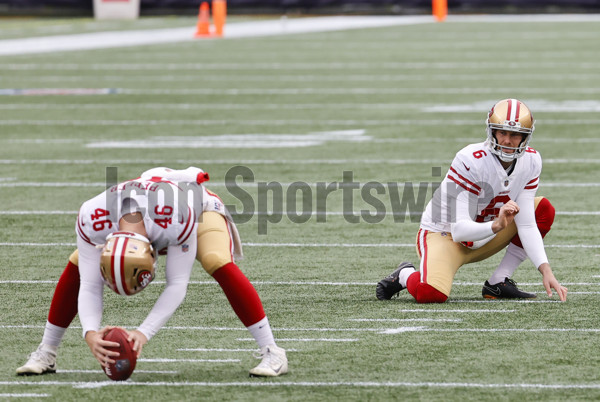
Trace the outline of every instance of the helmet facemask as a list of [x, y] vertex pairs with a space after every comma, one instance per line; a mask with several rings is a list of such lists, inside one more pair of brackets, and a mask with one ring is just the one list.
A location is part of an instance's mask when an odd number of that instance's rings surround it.
[[116, 232], [107, 236], [107, 240], [102, 250], [100, 262], [100, 270], [105, 284], [115, 292], [121, 295], [132, 295], [137, 293], [144, 289], [155, 277], [156, 261], [156, 255], [152, 246], [147, 238], [139, 234], [128, 232]]
[[[523, 103], [515, 99], [505, 99], [495, 104], [489, 112], [486, 122], [487, 144], [490, 151], [497, 156], [504, 162], [511, 162], [524, 155], [524, 153], [528, 146], [535, 128], [535, 121], [528, 107]], [[523, 134], [523, 138], [518, 147], [500, 146], [495, 136], [494, 130], [501, 130]], [[505, 152], [503, 149], [513, 150], [513, 152]]]

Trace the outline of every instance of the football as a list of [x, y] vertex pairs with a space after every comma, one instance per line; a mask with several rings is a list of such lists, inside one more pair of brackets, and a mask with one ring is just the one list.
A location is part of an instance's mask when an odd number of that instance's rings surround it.
[[123, 381], [129, 378], [135, 369], [137, 358], [136, 352], [133, 349], [133, 343], [129, 343], [127, 340], [128, 337], [127, 332], [122, 329], [117, 327], [112, 329], [107, 332], [103, 339], [114, 342], [118, 342], [121, 346], [117, 347], [108, 347], [108, 350], [120, 352], [119, 356], [113, 358], [115, 362], [108, 365], [108, 367], [102, 367], [103, 370], [109, 378], [115, 381]]

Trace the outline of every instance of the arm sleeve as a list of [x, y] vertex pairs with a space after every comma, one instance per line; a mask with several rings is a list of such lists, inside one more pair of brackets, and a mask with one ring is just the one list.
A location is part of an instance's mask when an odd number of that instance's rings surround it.
[[189, 249], [184, 252], [181, 246], [168, 246], [166, 266], [166, 279], [167, 285], [150, 312], [138, 329], [149, 340], [159, 331], [170, 318], [185, 298], [188, 284], [196, 254], [196, 245], [197, 239], [194, 234], [187, 242]]
[[83, 337], [90, 330], [97, 331], [100, 327], [102, 317], [103, 305], [103, 289], [104, 285], [100, 271], [100, 260], [101, 250], [89, 244], [78, 236], [77, 240], [77, 244], [79, 252], [79, 262], [80, 288], [78, 298], [78, 311], [83, 331]]
[[516, 201], [520, 209], [519, 213], [515, 217], [515, 222], [517, 226], [519, 237], [526, 253], [536, 268], [542, 264], [548, 262], [548, 259], [545, 250], [542, 237], [537, 226], [535, 218], [535, 206], [534, 202], [535, 190], [524, 190], [519, 196]]
[[492, 230], [492, 222], [485, 222], [481, 223], [473, 221], [476, 211], [470, 211], [470, 205], [477, 205], [477, 196], [467, 191], [461, 191], [456, 198], [456, 217], [455, 222], [451, 224], [451, 232], [453, 240], [457, 242], [467, 241], [472, 242], [490, 238], [489, 239], [493, 238], [494, 234]]

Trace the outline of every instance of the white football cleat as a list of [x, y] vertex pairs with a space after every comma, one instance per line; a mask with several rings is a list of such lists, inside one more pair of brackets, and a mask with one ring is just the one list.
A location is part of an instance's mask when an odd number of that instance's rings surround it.
[[259, 365], [249, 371], [250, 376], [271, 377], [279, 376], [288, 372], [288, 364], [285, 350], [275, 345], [267, 345], [260, 350], [259, 354], [255, 355], [255, 357], [262, 360]]
[[48, 373], [56, 373], [56, 348], [45, 344], [40, 344], [37, 349], [30, 355], [29, 359], [25, 365], [20, 367], [16, 371], [17, 375], [38, 375]]

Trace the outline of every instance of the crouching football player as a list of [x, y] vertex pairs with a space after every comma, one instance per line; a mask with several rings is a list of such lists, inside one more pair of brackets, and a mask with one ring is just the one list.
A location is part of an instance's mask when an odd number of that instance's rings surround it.
[[[192, 167], [184, 170], [157, 168], [144, 172], [141, 177], [114, 186], [83, 204], [76, 221], [77, 246], [56, 286], [41, 344], [25, 364], [17, 369], [18, 375], [32, 375], [56, 372], [57, 350], [67, 328], [79, 312], [84, 337], [92, 353], [102, 366], [106, 367], [118, 353], [105, 349], [116, 344], [102, 339], [108, 328], [101, 328], [104, 283], [120, 295], [134, 294], [144, 289], [153, 279], [157, 253], [166, 255], [166, 286], [146, 318], [136, 330], [127, 332], [139, 356], [143, 347], [169, 319], [184, 299], [194, 260], [198, 260], [204, 268], [219, 284], [236, 314], [255, 339], [260, 349], [260, 364], [250, 370], [251, 376], [278, 376], [288, 372], [288, 364], [285, 350], [277, 346], [268, 320], [256, 290], [233, 260], [242, 256], [241, 242], [236, 227], [220, 199], [201, 184], [208, 179], [208, 175], [200, 169]], [[188, 200], [189, 190], [194, 194], [193, 200]]]

